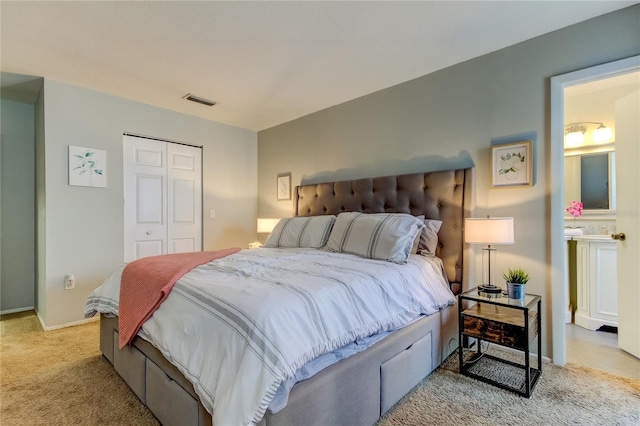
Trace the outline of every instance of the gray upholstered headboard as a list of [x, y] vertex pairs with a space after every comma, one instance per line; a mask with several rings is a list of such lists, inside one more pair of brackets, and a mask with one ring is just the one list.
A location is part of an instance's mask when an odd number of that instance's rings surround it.
[[467, 217], [470, 203], [469, 195], [472, 182], [472, 169], [462, 169], [430, 172], [304, 185], [296, 187], [294, 203], [295, 216], [309, 216], [329, 214], [337, 214], [347, 211], [355, 211], [369, 213], [396, 212], [407, 213], [417, 216], [424, 214], [426, 218], [442, 220], [443, 224], [438, 234], [439, 240], [436, 255], [442, 259], [453, 292], [457, 294], [462, 290], [463, 282], [464, 239], [463, 234], [464, 219]]

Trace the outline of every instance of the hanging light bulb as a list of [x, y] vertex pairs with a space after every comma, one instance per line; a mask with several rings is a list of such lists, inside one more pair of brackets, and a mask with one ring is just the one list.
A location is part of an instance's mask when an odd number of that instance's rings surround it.
[[594, 143], [604, 143], [609, 142], [612, 138], [612, 130], [604, 125], [605, 124], [600, 124], [600, 125], [593, 133], [593, 139]]
[[580, 132], [573, 132], [565, 135], [565, 147], [571, 148], [580, 146], [583, 142], [583, 134]]
[[565, 138], [564, 143], [565, 147], [569, 148], [573, 148], [582, 145], [584, 139], [584, 135], [586, 128], [578, 124], [569, 125], [565, 133]]

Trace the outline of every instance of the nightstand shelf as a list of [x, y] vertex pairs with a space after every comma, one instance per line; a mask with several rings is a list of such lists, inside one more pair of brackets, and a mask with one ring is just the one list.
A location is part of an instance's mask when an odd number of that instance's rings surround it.
[[[508, 390], [516, 392], [524, 396], [529, 397], [541, 374], [541, 357], [538, 356], [537, 368], [530, 367], [530, 343], [537, 338], [538, 354], [541, 354], [541, 319], [540, 315], [541, 301], [540, 296], [527, 294], [523, 300], [509, 299], [505, 294], [491, 295], [480, 293], [475, 288], [459, 295], [459, 361], [460, 373]], [[506, 347], [523, 351], [525, 360], [524, 365], [481, 352], [482, 341], [490, 342]], [[463, 360], [463, 346], [464, 336], [477, 339], [477, 352], [469, 359]], [[465, 307], [474, 302], [471, 306]]]

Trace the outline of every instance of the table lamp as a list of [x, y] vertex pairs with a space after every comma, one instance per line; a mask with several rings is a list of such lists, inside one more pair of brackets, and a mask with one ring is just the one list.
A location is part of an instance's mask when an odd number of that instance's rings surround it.
[[[280, 219], [278, 218], [257, 218], [257, 234], [268, 234], [270, 235]], [[258, 248], [264, 245], [259, 241], [255, 241], [249, 244], [249, 248]]]
[[276, 225], [280, 219], [278, 218], [257, 218], [257, 233], [262, 234], [271, 234]]
[[494, 277], [495, 273], [495, 262], [497, 249], [491, 245], [499, 245], [514, 244], [514, 230], [512, 217], [491, 217], [487, 216], [486, 218], [469, 218], [465, 219], [464, 233], [466, 243], [471, 244], [488, 244], [483, 248], [482, 265], [483, 270], [482, 279], [482, 284], [478, 286], [478, 290], [488, 293], [500, 293], [502, 289], [496, 286]]

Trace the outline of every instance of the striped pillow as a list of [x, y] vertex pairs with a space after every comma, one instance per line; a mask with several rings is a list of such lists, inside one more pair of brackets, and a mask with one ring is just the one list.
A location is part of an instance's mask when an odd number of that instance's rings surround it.
[[266, 241], [264, 245], [266, 247], [303, 248], [318, 248], [323, 247], [326, 243], [336, 218], [334, 215], [325, 215], [321, 216], [284, 218], [279, 221]]
[[331, 251], [355, 254], [366, 258], [382, 260], [398, 263], [406, 263], [412, 248], [413, 242], [418, 234], [424, 226], [424, 222], [409, 214], [395, 213], [366, 214], [353, 212], [339, 214], [329, 237], [326, 248]]

